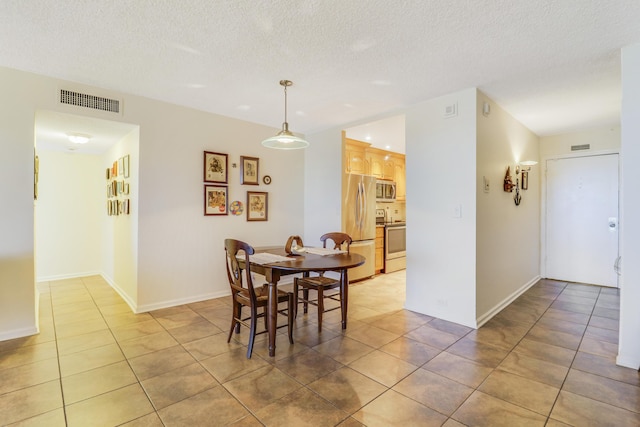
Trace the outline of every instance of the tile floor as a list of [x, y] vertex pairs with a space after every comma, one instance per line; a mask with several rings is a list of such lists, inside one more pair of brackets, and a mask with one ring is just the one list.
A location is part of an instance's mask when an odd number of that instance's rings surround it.
[[230, 299], [222, 298], [136, 315], [99, 276], [40, 283], [40, 335], [0, 343], [0, 425], [41, 426], [225, 426], [415, 426], [640, 426], [640, 377], [637, 371], [616, 366], [619, 297], [616, 290], [542, 280], [478, 331], [403, 309], [405, 272], [397, 272], [351, 286], [348, 330], [339, 329], [339, 310], [327, 315], [322, 333], [318, 333], [314, 313], [297, 317], [294, 346], [289, 344], [283, 329], [279, 331], [275, 358], [267, 357], [266, 335], [258, 336], [252, 359], [245, 359], [247, 329], [228, 345], [225, 337], [230, 323]]

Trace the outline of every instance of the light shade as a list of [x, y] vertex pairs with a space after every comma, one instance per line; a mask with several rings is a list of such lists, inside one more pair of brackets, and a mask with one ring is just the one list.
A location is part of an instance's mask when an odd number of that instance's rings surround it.
[[528, 161], [523, 161], [519, 163], [520, 165], [525, 166], [532, 166], [537, 164], [539, 162], [531, 160], [526, 160]]
[[305, 148], [310, 145], [307, 141], [291, 133], [288, 129], [288, 125], [285, 121], [283, 124], [283, 130], [276, 135], [272, 137], [266, 139], [262, 141], [262, 145], [268, 148], [287, 150], [296, 149], [300, 149]]

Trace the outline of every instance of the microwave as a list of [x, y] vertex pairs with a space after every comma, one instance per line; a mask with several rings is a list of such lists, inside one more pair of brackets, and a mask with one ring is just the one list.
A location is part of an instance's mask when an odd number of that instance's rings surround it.
[[396, 183], [392, 181], [384, 180], [376, 180], [376, 202], [395, 202], [396, 198]]

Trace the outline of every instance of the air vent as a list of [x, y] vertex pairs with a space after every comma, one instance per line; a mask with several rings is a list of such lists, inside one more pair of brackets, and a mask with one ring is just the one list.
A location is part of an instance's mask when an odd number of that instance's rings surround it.
[[120, 100], [107, 98], [61, 89], [60, 92], [60, 103], [63, 104], [77, 106], [115, 113], [120, 113]]
[[572, 145], [571, 147], [571, 151], [575, 151], [588, 150], [590, 149], [590, 144], [584, 144], [580, 145]]

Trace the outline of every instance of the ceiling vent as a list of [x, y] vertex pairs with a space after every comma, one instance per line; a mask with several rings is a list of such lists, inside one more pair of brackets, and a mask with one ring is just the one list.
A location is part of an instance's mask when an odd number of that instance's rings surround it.
[[571, 151], [575, 151], [588, 150], [590, 149], [590, 144], [584, 144], [580, 145], [572, 145], [571, 147]]
[[61, 104], [83, 107], [101, 111], [116, 113], [120, 114], [120, 100], [107, 98], [61, 89], [59, 100]]

